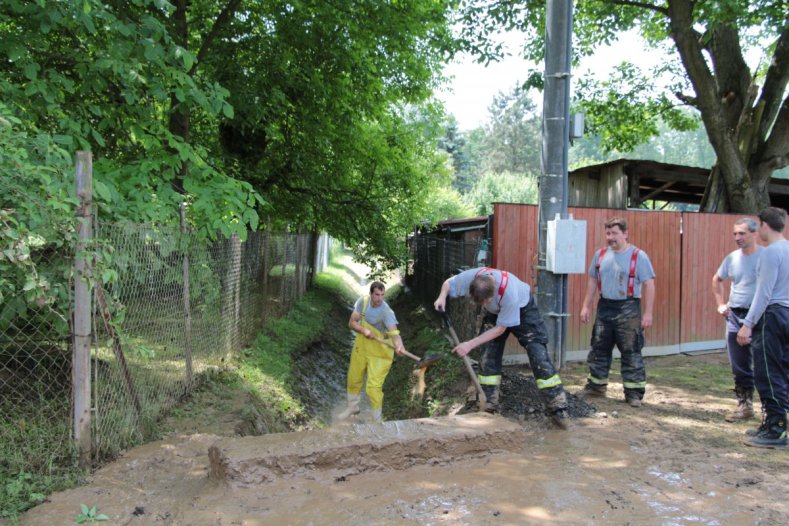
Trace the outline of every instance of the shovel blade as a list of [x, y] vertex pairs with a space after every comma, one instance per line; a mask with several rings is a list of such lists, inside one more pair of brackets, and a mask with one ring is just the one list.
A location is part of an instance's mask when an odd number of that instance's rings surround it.
[[442, 354], [431, 354], [422, 358], [415, 367], [417, 369], [427, 368], [428, 367], [437, 361], [443, 358], [445, 356]]

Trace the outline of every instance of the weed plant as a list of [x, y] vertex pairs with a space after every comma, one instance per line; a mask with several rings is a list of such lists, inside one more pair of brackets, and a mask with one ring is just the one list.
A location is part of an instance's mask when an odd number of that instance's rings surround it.
[[76, 451], [70, 438], [70, 405], [65, 397], [61, 400], [38, 401], [27, 406], [17, 403], [13, 404], [0, 402], [0, 411], [4, 417], [0, 423], [0, 520], [5, 519], [16, 525], [20, 513], [41, 502], [51, 493], [73, 487], [82, 480], [83, 473], [78, 467]]

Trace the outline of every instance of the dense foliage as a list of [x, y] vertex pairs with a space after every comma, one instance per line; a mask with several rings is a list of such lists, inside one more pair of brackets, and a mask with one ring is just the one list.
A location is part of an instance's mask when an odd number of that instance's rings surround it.
[[[412, 224], [426, 216], [426, 194], [440, 183], [444, 160], [435, 147], [440, 111], [427, 103], [443, 62], [456, 48], [449, 29], [452, 1], [423, 2], [416, 0], [381, 2], [376, 0], [320, 1], [198, 0], [194, 2], [157, 0], [66, 0], [57, 2], [9, 0], [0, 6], [0, 58], [0, 98], [16, 121], [15, 134], [41, 134], [72, 157], [76, 150], [91, 150], [94, 158], [94, 189], [102, 217], [177, 224], [179, 202], [189, 202], [189, 219], [205, 238], [256, 229], [264, 215], [276, 228], [288, 225], [326, 230], [370, 257], [380, 254], [394, 264], [402, 254], [399, 241]], [[35, 170], [21, 174], [36, 181]]]
[[[701, 121], [717, 157], [705, 202], [705, 209], [751, 213], [770, 202], [766, 187], [773, 172], [789, 164], [789, 97], [786, 92], [789, 81], [789, 8], [784, 0], [729, 0], [714, 2], [687, 0], [617, 1], [589, 0], [574, 3], [573, 49], [576, 59], [594, 54], [624, 31], [637, 31], [648, 45], [671, 52], [671, 58], [650, 71], [644, 71], [635, 64], [622, 63], [613, 77], [601, 82], [580, 81], [578, 105], [586, 110], [590, 133], [600, 135], [603, 149], [626, 151], [656, 135], [661, 120], [677, 130], [690, 130], [697, 119]], [[523, 56], [540, 65], [545, 52], [545, 1], [464, 0], [464, 44], [483, 60], [495, 60], [503, 51], [489, 36], [503, 29], [516, 29], [526, 32]], [[758, 64], [751, 69], [745, 58], [748, 51], [760, 54]], [[529, 76], [529, 85], [542, 86], [541, 72], [536, 70]], [[720, 186], [726, 190], [718, 196], [713, 190]]]

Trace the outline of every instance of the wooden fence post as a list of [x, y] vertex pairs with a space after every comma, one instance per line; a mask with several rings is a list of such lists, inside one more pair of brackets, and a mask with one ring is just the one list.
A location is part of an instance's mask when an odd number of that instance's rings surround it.
[[73, 430], [80, 468], [90, 467], [91, 449], [91, 388], [90, 365], [91, 331], [91, 301], [90, 270], [91, 266], [86, 250], [92, 236], [91, 214], [92, 190], [92, 153], [85, 151], [78, 151], [76, 155], [76, 193], [79, 203], [76, 213], [78, 238], [75, 257], [73, 349], [72, 374], [74, 404], [73, 421]]

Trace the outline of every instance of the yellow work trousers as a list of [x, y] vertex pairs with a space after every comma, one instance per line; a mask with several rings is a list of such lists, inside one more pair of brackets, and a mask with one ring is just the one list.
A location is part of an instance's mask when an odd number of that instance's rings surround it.
[[[370, 400], [372, 409], [381, 409], [383, 404], [383, 385], [393, 361], [394, 351], [389, 347], [377, 341], [367, 338], [361, 334], [357, 334], [351, 355], [347, 378], [347, 393], [353, 395], [360, 395], [365, 373], [367, 373], [366, 392]], [[361, 325], [368, 329], [379, 338], [383, 338], [382, 333], [362, 320]]]

